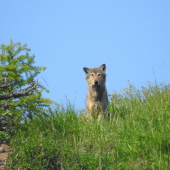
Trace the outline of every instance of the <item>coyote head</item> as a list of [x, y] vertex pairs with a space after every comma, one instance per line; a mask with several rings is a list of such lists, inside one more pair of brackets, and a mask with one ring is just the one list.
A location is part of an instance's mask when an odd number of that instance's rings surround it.
[[91, 68], [90, 69], [85, 67], [83, 69], [86, 74], [86, 80], [89, 87], [92, 87], [96, 88], [102, 86], [106, 85], [105, 84], [106, 74], [106, 66], [107, 65], [103, 64], [99, 67]]

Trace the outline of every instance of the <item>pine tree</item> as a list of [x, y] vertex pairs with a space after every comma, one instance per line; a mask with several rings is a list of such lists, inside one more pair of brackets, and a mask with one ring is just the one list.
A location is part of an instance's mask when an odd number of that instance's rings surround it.
[[0, 90], [0, 97], [6, 94], [13, 94], [16, 92], [23, 92], [22, 88], [23, 89], [31, 87], [32, 85], [37, 87], [27, 92], [23, 95], [15, 96], [14, 94], [12, 98], [5, 98], [4, 100], [0, 99], [0, 116], [12, 117], [12, 122], [21, 121], [23, 117], [31, 119], [33, 115], [35, 115], [43, 113], [44, 109], [52, 103], [50, 99], [42, 97], [42, 91], [50, 92], [44, 86], [39, 83], [36, 83], [35, 80], [36, 76], [46, 69], [46, 67], [42, 67], [34, 66], [35, 60], [34, 62], [35, 55], [30, 56], [29, 52], [31, 51], [27, 46], [27, 44], [21, 45], [22, 42], [14, 43], [11, 39], [9, 45], [2, 44], [0, 47], [1, 51], [0, 58], [0, 74], [1, 86], [4, 86]]

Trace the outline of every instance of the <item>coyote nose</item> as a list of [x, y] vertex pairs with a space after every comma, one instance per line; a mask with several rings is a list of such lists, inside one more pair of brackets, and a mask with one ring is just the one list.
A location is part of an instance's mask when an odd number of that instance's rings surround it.
[[98, 81], [96, 79], [94, 82], [95, 85], [98, 85]]

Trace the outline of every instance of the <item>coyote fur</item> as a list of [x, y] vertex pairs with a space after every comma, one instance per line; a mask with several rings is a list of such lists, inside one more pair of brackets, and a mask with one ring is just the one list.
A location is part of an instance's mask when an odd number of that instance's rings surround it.
[[88, 88], [86, 100], [86, 107], [87, 113], [89, 118], [96, 117], [97, 117], [99, 120], [101, 116], [105, 116], [106, 113], [107, 115], [108, 103], [108, 99], [107, 92], [105, 84], [106, 80], [106, 66], [107, 65], [103, 64], [99, 67], [91, 68], [90, 69], [85, 67], [83, 69], [86, 74], [86, 80]]

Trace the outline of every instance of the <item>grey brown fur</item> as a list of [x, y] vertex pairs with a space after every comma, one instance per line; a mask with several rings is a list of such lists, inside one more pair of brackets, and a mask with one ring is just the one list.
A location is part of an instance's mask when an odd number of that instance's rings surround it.
[[93, 115], [98, 117], [99, 120], [100, 118], [100, 117], [107, 113], [108, 105], [108, 99], [107, 92], [105, 84], [106, 80], [106, 66], [107, 65], [103, 64], [99, 67], [91, 68], [91, 69], [84, 67], [83, 69], [86, 74], [86, 80], [88, 88], [86, 100], [86, 107], [89, 118], [91, 118]]

